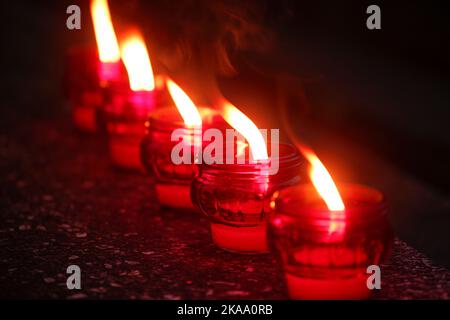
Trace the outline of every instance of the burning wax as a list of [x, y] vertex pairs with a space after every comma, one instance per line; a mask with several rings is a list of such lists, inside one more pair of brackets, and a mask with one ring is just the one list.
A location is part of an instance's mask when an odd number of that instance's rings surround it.
[[369, 265], [379, 265], [385, 257], [391, 245], [392, 237], [386, 215], [386, 205], [380, 192], [367, 187], [356, 185], [343, 185], [339, 187], [346, 207], [345, 212], [341, 215], [332, 215], [324, 205], [316, 191], [310, 184], [284, 189], [277, 196], [275, 203], [275, 212], [271, 217], [268, 229], [270, 246], [278, 257], [285, 272], [285, 276], [290, 297], [294, 299], [366, 299], [371, 293], [366, 284], [369, 274], [365, 273]]

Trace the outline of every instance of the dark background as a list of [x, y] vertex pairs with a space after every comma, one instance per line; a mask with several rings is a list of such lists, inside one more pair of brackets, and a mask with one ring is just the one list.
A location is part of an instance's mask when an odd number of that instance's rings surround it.
[[[239, 72], [234, 76], [220, 78], [224, 93], [262, 127], [282, 127], [279, 105], [274, 90], [279, 74], [292, 76], [294, 83], [284, 88], [294, 98], [287, 103], [291, 124], [308, 139], [338, 181], [354, 181], [370, 184], [383, 190], [392, 203], [391, 218], [396, 233], [407, 242], [423, 251], [439, 263], [450, 266], [450, 211], [449, 207], [450, 175], [448, 168], [450, 161], [450, 47], [450, 24], [444, 1], [335, 1], [316, 1], [268, 2], [267, 24], [277, 36], [276, 46], [271, 51], [261, 54], [249, 52], [235, 53], [234, 58]], [[61, 88], [64, 66], [64, 53], [71, 44], [94, 42], [87, 1], [64, 2], [13, 1], [1, 3], [2, 45], [0, 84], [1, 89], [0, 134], [7, 135], [16, 128], [41, 119], [59, 119], [70, 115], [68, 105], [64, 101]], [[65, 10], [68, 4], [79, 4], [82, 9], [82, 31], [70, 31], [65, 28], [66, 15]], [[366, 9], [369, 4], [379, 4], [382, 12], [382, 29], [373, 31], [366, 29]], [[120, 4], [113, 4], [113, 14], [119, 20], [129, 19], [129, 12], [121, 15]], [[145, 16], [145, 5], [140, 11], [139, 17]], [[146, 19], [138, 21], [145, 29]], [[296, 90], [301, 93], [300, 98], [294, 94]]]

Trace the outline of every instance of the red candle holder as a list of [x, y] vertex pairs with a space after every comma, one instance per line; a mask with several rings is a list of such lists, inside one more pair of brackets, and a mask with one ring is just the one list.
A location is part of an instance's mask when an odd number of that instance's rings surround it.
[[104, 115], [104, 119], [109, 140], [109, 151], [111, 159], [114, 165], [121, 168], [134, 170], [143, 168], [140, 157], [140, 145], [145, 133], [145, 123], [148, 117], [149, 113], [155, 109], [156, 101], [156, 91], [132, 91], [124, 84], [123, 86], [114, 87], [110, 92], [109, 102], [105, 106]]
[[73, 122], [76, 128], [82, 131], [89, 132], [95, 131], [97, 127], [97, 120], [96, 115], [98, 108], [103, 104], [103, 97], [99, 83], [98, 66], [98, 56], [95, 46], [72, 46], [67, 52], [66, 57], [64, 77], [64, 94], [71, 104]]
[[272, 216], [268, 228], [268, 235], [270, 246], [277, 256], [283, 268], [290, 297], [294, 299], [364, 299], [369, 297], [371, 292], [367, 286], [367, 279], [371, 275], [367, 273], [367, 267], [371, 265], [379, 265], [387, 256], [392, 244], [392, 234], [387, 218], [387, 208], [383, 195], [377, 190], [365, 186], [348, 184], [339, 186], [340, 193], [346, 206], [345, 211], [335, 214], [327, 210], [323, 202], [312, 185], [301, 185], [283, 190], [279, 193], [274, 201], [275, 212]]
[[179, 209], [195, 209], [190, 198], [190, 186], [193, 179], [196, 175], [198, 171], [195, 161], [195, 155], [194, 143], [188, 146], [191, 150], [191, 164], [174, 164], [171, 158], [171, 153], [174, 146], [180, 142], [171, 140], [172, 132], [177, 129], [183, 129], [185, 137], [189, 137], [191, 141], [199, 141], [203, 144], [201, 135], [203, 130], [210, 128], [215, 128], [219, 129], [224, 126], [224, 122], [222, 118], [215, 110], [204, 107], [197, 108], [202, 118], [202, 128], [190, 128], [186, 127], [178, 111], [175, 107], [164, 107], [151, 114], [146, 124], [147, 128], [147, 134], [143, 140], [141, 148], [142, 156], [142, 161], [148, 172], [152, 173], [155, 178], [155, 190], [158, 201], [162, 206]]
[[264, 253], [268, 252], [266, 237], [266, 224], [271, 212], [271, 201], [273, 193], [282, 188], [299, 183], [302, 179], [300, 175], [303, 160], [295, 147], [285, 144], [279, 144], [279, 171], [273, 175], [267, 175], [268, 162], [263, 162], [240, 164], [202, 164], [199, 168], [199, 174], [194, 180], [191, 189], [192, 200], [210, 220], [212, 240], [219, 247], [228, 251], [247, 254]]

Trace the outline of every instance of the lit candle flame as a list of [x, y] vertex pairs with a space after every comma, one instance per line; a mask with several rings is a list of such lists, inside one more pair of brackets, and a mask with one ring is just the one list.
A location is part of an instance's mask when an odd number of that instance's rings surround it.
[[225, 120], [231, 126], [236, 130], [248, 141], [252, 155], [253, 160], [267, 160], [268, 156], [267, 147], [263, 136], [256, 125], [242, 112], [228, 101], [223, 101], [223, 116]]
[[120, 59], [120, 52], [109, 9], [107, 0], [92, 0], [90, 8], [93, 21], [94, 28], [97, 44], [99, 54], [99, 58], [101, 62], [108, 63], [118, 62]]
[[343, 202], [339, 192], [331, 176], [325, 167], [314, 152], [307, 147], [303, 146], [300, 149], [302, 153], [309, 162], [311, 166], [309, 174], [312, 182], [317, 191], [321, 197], [325, 202], [327, 206], [330, 211], [341, 211], [345, 210], [345, 206]]
[[166, 82], [167, 83], [167, 87], [172, 98], [180, 114], [184, 121], [185, 125], [190, 126], [202, 126], [202, 120], [200, 114], [192, 100], [189, 97], [175, 82], [168, 78]]
[[312, 182], [317, 191], [326, 204], [330, 212], [330, 224], [328, 228], [328, 234], [333, 234], [341, 236], [343, 235], [345, 227], [345, 221], [341, 221], [344, 216], [345, 218], [345, 206], [338, 190], [330, 174], [317, 156], [312, 150], [305, 146], [300, 146], [300, 150], [305, 157], [310, 163], [311, 166], [309, 174]]
[[289, 116], [286, 109], [287, 104], [282, 104], [283, 108], [281, 108], [281, 117], [288, 135], [304, 156], [311, 165], [309, 174], [312, 182], [316, 190], [327, 206], [330, 213], [330, 223], [328, 229], [329, 236], [333, 234], [339, 238], [343, 237], [346, 225], [345, 218], [346, 213], [344, 204], [340, 194], [331, 176], [314, 151], [300, 141], [296, 136], [289, 123]]
[[148, 52], [143, 38], [139, 32], [136, 31], [129, 34], [121, 44], [121, 56], [128, 74], [131, 90], [136, 91], [152, 91], [155, 87], [155, 83], [154, 76]]

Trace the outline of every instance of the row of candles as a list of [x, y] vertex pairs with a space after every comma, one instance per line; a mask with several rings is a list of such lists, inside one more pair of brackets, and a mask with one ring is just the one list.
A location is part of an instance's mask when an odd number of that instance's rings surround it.
[[[197, 107], [183, 89], [166, 75], [154, 74], [145, 42], [138, 30], [129, 31], [119, 43], [112, 22], [107, 0], [91, 0], [91, 11], [98, 49], [72, 48], [68, 54], [66, 92], [72, 104], [73, 123], [81, 130], [91, 132], [103, 129], [108, 133], [110, 158], [117, 167], [138, 170], [145, 169], [155, 177], [155, 191], [160, 205], [180, 210], [200, 211], [210, 219], [212, 241], [219, 247], [231, 252], [249, 254], [274, 252], [283, 268], [290, 297], [297, 299], [355, 299], [366, 298], [371, 294], [366, 283], [368, 266], [381, 263], [389, 250], [392, 239], [386, 216], [386, 204], [383, 196], [379, 191], [365, 186], [350, 184], [339, 185], [338, 189], [323, 164], [310, 148], [294, 140], [296, 146], [281, 143], [277, 144], [279, 171], [270, 176], [265, 169], [275, 155], [268, 155], [268, 146], [254, 123], [230, 102], [222, 100], [213, 106]], [[245, 139], [246, 143], [240, 149], [237, 141], [233, 140], [234, 157], [240, 152], [248, 152], [253, 160], [237, 164], [199, 163], [195, 160], [196, 152], [206, 146], [201, 134], [210, 127], [223, 131], [234, 127]], [[174, 129], [182, 129], [183, 135], [193, 138], [183, 140], [192, 150], [192, 163], [174, 164], [170, 153], [179, 141], [172, 141], [171, 136]], [[301, 169], [309, 166], [310, 183], [304, 179]], [[200, 134], [200, 146], [195, 140]]]

